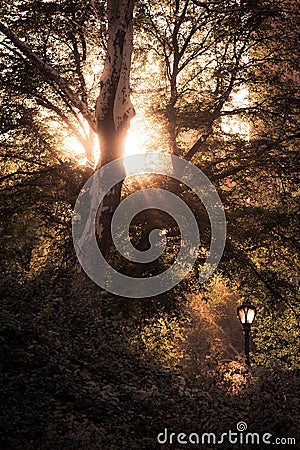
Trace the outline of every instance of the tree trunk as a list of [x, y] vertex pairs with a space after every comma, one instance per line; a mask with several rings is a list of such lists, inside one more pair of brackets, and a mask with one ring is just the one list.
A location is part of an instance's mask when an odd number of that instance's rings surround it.
[[[132, 117], [136, 114], [130, 99], [130, 76], [131, 58], [133, 46], [133, 16], [134, 0], [107, 0], [108, 38], [106, 59], [102, 76], [100, 82], [100, 93], [96, 103], [96, 111], [95, 118], [87, 105], [60, 74], [37, 55], [26, 42], [22, 40], [8, 27], [0, 22], [0, 30], [12, 43], [39, 71], [44, 80], [60, 95], [64, 95], [71, 105], [80, 111], [91, 128], [99, 137], [101, 159], [96, 169], [100, 168], [106, 164], [123, 156], [125, 139]], [[108, 192], [98, 210], [96, 221], [96, 235], [100, 249], [104, 256], [108, 255], [112, 242], [110, 230], [111, 219], [120, 201], [122, 182], [120, 182]], [[42, 105], [57, 113], [61, 117], [66, 117], [48, 100]], [[100, 194], [101, 185], [97, 180], [90, 192], [90, 196]], [[87, 157], [91, 164], [92, 157], [88, 148]], [[70, 121], [66, 123], [70, 128]], [[84, 239], [84, 232], [81, 237]]]
[[[133, 32], [132, 23], [134, 0], [108, 0], [107, 4], [108, 24], [108, 43], [107, 54], [103, 72], [100, 82], [100, 92], [96, 106], [96, 119], [99, 138], [101, 156], [97, 169], [98, 169], [124, 155], [124, 147], [126, 135], [130, 125], [130, 120], [136, 114], [130, 99], [130, 70], [133, 45]], [[103, 255], [107, 257], [110, 250], [112, 241], [110, 228], [113, 215], [120, 202], [122, 182], [118, 182], [106, 195], [98, 210], [96, 220], [96, 236], [99, 247]]]

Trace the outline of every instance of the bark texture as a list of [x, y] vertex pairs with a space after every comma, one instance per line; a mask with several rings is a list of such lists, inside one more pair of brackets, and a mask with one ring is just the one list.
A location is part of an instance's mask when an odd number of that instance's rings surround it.
[[[100, 93], [96, 105], [96, 120], [100, 146], [101, 157], [98, 168], [123, 156], [126, 135], [132, 118], [136, 114], [130, 99], [130, 71], [133, 46], [133, 30], [132, 23], [134, 0], [108, 0], [107, 4], [108, 24], [108, 44], [106, 60], [100, 83]], [[120, 201], [122, 182], [116, 185], [105, 197], [98, 210], [96, 221], [96, 235], [99, 247], [104, 256], [108, 255], [112, 242], [110, 229], [112, 217]]]
[[[107, 0], [108, 38], [106, 59], [100, 83], [95, 115], [89, 108], [85, 98], [81, 97], [56, 70], [38, 56], [27, 43], [22, 40], [5, 24], [0, 22], [0, 32], [4, 34], [21, 54], [33, 64], [43, 78], [58, 95], [62, 96], [71, 105], [82, 114], [83, 118], [87, 121], [90, 127], [99, 137], [101, 157], [96, 170], [108, 163], [122, 157], [124, 153], [124, 145], [131, 118], [136, 114], [130, 99], [130, 73], [133, 44], [133, 30], [132, 26], [134, 0]], [[104, 256], [108, 255], [112, 242], [110, 230], [112, 216], [120, 201], [122, 182], [114, 187], [106, 196], [99, 208], [96, 221], [96, 234], [100, 249]], [[75, 128], [64, 113], [47, 99], [37, 99], [40, 105], [56, 113], [69, 126], [86, 148], [90, 143], [81, 140]], [[90, 195], [101, 194], [101, 183], [92, 187]], [[76, 62], [79, 75], [82, 76], [76, 45], [73, 41], [75, 52]], [[91, 155], [87, 153], [88, 159], [92, 160]], [[80, 84], [84, 85], [83, 77]]]

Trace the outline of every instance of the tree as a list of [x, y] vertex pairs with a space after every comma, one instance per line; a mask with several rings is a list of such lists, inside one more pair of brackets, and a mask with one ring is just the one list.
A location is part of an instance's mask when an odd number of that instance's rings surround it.
[[[257, 327], [257, 344], [265, 362], [275, 357], [291, 367], [295, 366], [295, 350], [299, 336], [297, 328], [299, 317], [297, 310], [299, 266], [298, 249], [299, 227], [295, 224], [299, 213], [297, 203], [299, 198], [297, 157], [299, 138], [299, 87], [296, 76], [299, 58], [299, 25], [294, 21], [299, 7], [295, 2], [228, 2], [217, 5], [213, 2], [171, 2], [165, 1], [163, 9], [160, 2], [145, 6], [143, 27], [149, 37], [149, 47], [154, 49], [165, 87], [154, 106], [157, 115], [166, 119], [172, 150], [199, 165], [218, 187], [228, 217], [228, 232], [227, 249], [220, 267], [234, 290], [241, 294], [255, 298], [261, 314]], [[275, 338], [273, 344], [264, 326], [272, 323]], [[286, 335], [283, 349], [280, 345], [279, 326]], [[201, 210], [198, 216], [200, 223], [205, 226]]]
[[[71, 44], [73, 69], [78, 78], [77, 85], [79, 89], [76, 93], [69, 82], [47, 60], [47, 40], [43, 43], [44, 57], [39, 56], [37, 52], [28, 44], [19, 38], [12, 28], [11, 24], [0, 23], [0, 30], [8, 40], [2, 44], [10, 51], [21, 55], [34, 66], [39, 75], [62, 100], [78, 121], [80, 113], [94, 132], [99, 135], [99, 139], [101, 150], [101, 162], [96, 165], [96, 169], [123, 155], [124, 142], [131, 119], [134, 115], [134, 109], [131, 103], [129, 82], [132, 47], [132, 32], [133, 0], [121, 1], [108, 0], [107, 5], [107, 28], [108, 36], [106, 54], [103, 72], [100, 82], [100, 92], [97, 98], [95, 116], [88, 104], [86, 85], [81, 64], [86, 59], [86, 43], [83, 28], [86, 19], [76, 21], [76, 14], [80, 13], [81, 1], [74, 5], [67, 2], [63, 3], [63, 12], [69, 20], [74, 18], [78, 36], [77, 37], [74, 30], [68, 31], [66, 44]], [[100, 249], [104, 255], [108, 254], [111, 242], [110, 231], [111, 217], [120, 200], [122, 182], [109, 192], [98, 211], [98, 219], [96, 229], [96, 234]], [[39, 104], [54, 112], [83, 140], [60, 106], [54, 104], [42, 95], [34, 96], [35, 92], [31, 92]], [[48, 40], [51, 35], [51, 19], [61, 19], [59, 8], [51, 3], [46, 8], [45, 15], [50, 21], [48, 33]], [[87, 156], [91, 156], [91, 150], [87, 139]], [[79, 54], [79, 40], [82, 48], [82, 55]], [[85, 8], [85, 12], [89, 12], [90, 4]], [[17, 22], [23, 21], [20, 15]], [[12, 43], [12, 47], [7, 42]]]
[[[36, 156], [25, 146], [28, 135], [36, 144], [42, 138], [44, 152], [39, 153], [39, 161], [47, 165], [35, 171], [32, 177], [39, 187], [45, 170], [55, 174], [55, 196], [67, 189], [68, 195], [64, 199], [69, 209], [85, 179], [98, 167], [93, 154], [93, 136], [99, 134], [104, 164], [122, 155], [125, 136], [133, 111], [129, 96], [129, 70], [132, 77], [132, 88], [137, 108], [147, 98], [149, 116], [155, 132], [160, 122], [159, 138], [167, 150], [194, 162], [211, 178], [220, 193], [228, 218], [228, 242], [220, 271], [233, 290], [246, 296], [255, 295], [264, 318], [269, 322], [271, 311], [284, 311], [283, 317], [293, 317], [293, 331], [297, 320], [296, 295], [299, 266], [297, 253], [298, 229], [296, 225], [298, 192], [295, 166], [299, 136], [299, 102], [298, 87], [286, 74], [296, 70], [299, 53], [297, 42], [299, 31], [296, 21], [298, 5], [294, 2], [254, 1], [198, 2], [193, 0], [153, 2], [136, 1], [134, 15], [135, 37], [133, 65], [129, 65], [132, 48], [131, 22], [133, 3], [127, 2], [116, 21], [117, 3], [109, 2], [106, 16], [104, 2], [65, 2], [29, 2], [14, 1], [3, 11], [2, 68], [2, 95], [13, 114], [13, 119], [6, 116], [5, 142], [15, 140], [14, 153], [5, 151], [3, 155], [8, 161], [5, 196], [9, 190], [27, 196], [30, 167], [36, 167]], [[67, 127], [86, 148], [88, 163], [84, 169], [76, 169], [57, 159], [57, 150], [63, 143], [55, 132], [46, 128], [54, 118]], [[98, 213], [97, 235], [102, 252], [107, 255], [110, 246], [109, 225], [112, 214], [120, 199], [120, 183], [104, 201]], [[195, 213], [203, 230], [203, 257], [209, 245], [209, 224], [203, 210], [196, 206]], [[256, 330], [261, 351], [271, 349], [264, 342], [265, 334], [262, 326]], [[175, 185], [175, 193], [187, 199], [192, 196], [183, 188]], [[175, 252], [169, 251], [165, 259], [159, 261], [156, 271], [162, 268]], [[55, 207], [49, 204], [48, 215], [54, 216]], [[16, 207], [11, 194], [9, 211]], [[294, 342], [288, 352], [293, 353]], [[180, 285], [180, 295], [185, 288]]]

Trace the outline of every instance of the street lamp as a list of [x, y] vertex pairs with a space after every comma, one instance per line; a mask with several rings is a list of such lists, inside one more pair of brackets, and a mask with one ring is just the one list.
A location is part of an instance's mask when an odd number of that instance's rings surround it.
[[256, 306], [252, 305], [250, 300], [245, 300], [243, 304], [238, 307], [237, 308], [237, 314], [240, 321], [243, 327], [245, 336], [245, 349], [246, 363], [249, 367], [250, 365], [249, 350], [250, 332], [251, 326], [254, 320], [256, 312]]

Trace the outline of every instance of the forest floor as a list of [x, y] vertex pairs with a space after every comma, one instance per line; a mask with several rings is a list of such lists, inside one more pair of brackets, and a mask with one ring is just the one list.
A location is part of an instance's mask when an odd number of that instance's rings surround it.
[[[143, 449], [216, 448], [233, 449], [268, 448], [262, 441], [262, 435], [269, 432], [272, 443], [277, 438], [298, 438], [299, 411], [297, 396], [299, 381], [297, 374], [276, 368], [253, 367], [248, 374], [244, 365], [237, 361], [222, 365], [213, 359], [205, 361], [197, 374], [189, 372], [180, 366], [167, 368], [159, 361], [132, 346], [128, 337], [128, 320], [109, 307], [110, 297], [90, 286], [74, 284], [72, 275], [61, 272], [53, 282], [46, 283], [45, 278], [21, 283], [8, 275], [1, 279], [2, 308], [0, 312], [1, 374], [0, 449], [6, 450], [44, 449], [48, 450], [69, 449], [96, 450]], [[214, 435], [204, 437], [204, 443], [200, 444], [202, 433], [214, 433], [217, 443], [222, 433], [235, 432], [240, 421], [249, 433], [259, 433], [260, 446], [230, 442], [225, 438], [221, 445], [213, 444]], [[179, 433], [184, 433], [193, 440], [199, 435], [200, 443], [181, 444]], [[238, 434], [240, 441], [243, 434], [241, 428]]]

